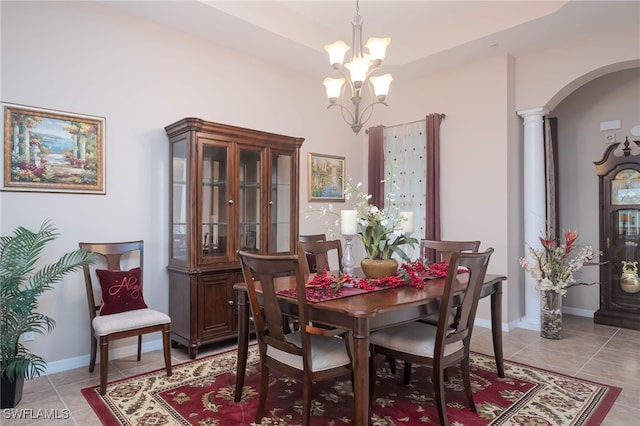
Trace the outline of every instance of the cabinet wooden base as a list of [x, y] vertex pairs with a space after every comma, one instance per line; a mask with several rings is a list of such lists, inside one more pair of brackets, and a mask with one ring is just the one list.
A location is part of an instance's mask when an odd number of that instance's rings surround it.
[[596, 311], [594, 315], [594, 323], [636, 330], [640, 330], [640, 312], [636, 313], [626, 313], [601, 310]]
[[201, 347], [208, 345], [227, 341], [229, 342], [237, 340], [237, 333], [235, 333], [231, 336], [222, 337], [214, 339], [210, 339], [206, 341], [202, 340], [195, 340], [191, 341], [180, 336], [171, 335], [171, 344], [173, 348], [177, 348], [180, 346], [186, 347], [190, 359], [194, 359], [197, 358], [198, 352]]

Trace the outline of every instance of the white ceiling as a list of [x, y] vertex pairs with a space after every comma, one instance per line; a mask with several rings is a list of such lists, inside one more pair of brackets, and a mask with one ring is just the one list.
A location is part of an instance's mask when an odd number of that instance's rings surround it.
[[[392, 38], [384, 63], [384, 71], [393, 73], [395, 78], [411, 78], [502, 52], [507, 52], [515, 57], [557, 44], [618, 30], [622, 28], [634, 28], [640, 40], [640, 1], [551, 0], [471, 1], [393, 1], [361, 0], [358, 11], [363, 19], [363, 39], [388, 36]], [[320, 79], [332, 72], [323, 46], [340, 39], [352, 45], [351, 22], [356, 13], [356, 0], [310, 1], [192, 1], [104, 1], [106, 5], [233, 49], [239, 50]]]

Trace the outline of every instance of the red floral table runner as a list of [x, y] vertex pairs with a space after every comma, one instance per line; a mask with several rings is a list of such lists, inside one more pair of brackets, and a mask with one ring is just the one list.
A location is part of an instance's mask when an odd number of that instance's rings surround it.
[[[307, 301], [314, 303], [337, 299], [406, 285], [422, 288], [427, 280], [446, 277], [448, 264], [444, 261], [426, 267], [419, 260], [402, 265], [397, 275], [374, 280], [369, 280], [352, 276], [348, 274], [334, 275], [325, 270], [320, 274], [315, 275], [307, 285], [306, 292]], [[297, 299], [296, 288], [278, 291], [277, 294], [288, 298]], [[469, 271], [465, 268], [460, 268], [457, 273], [465, 273]]]
[[[392, 288], [393, 287], [387, 285], [385, 286], [377, 286], [370, 289], [366, 288], [359, 288], [347, 286], [342, 287], [336, 291], [329, 288], [321, 287], [308, 287], [306, 290], [306, 297], [308, 302], [314, 303], [337, 299], [356, 295], [371, 292]], [[296, 288], [278, 291], [277, 294], [288, 298], [297, 299]]]

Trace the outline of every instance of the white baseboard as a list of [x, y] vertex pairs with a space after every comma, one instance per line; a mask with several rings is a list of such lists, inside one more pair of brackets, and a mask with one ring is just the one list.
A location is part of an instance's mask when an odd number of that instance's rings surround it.
[[[49, 362], [43, 375], [53, 374], [77, 368], [85, 367], [89, 365], [90, 355], [88, 354], [82, 356]], [[131, 345], [114, 349], [109, 352], [109, 359], [111, 360], [134, 355], [137, 353], [137, 343]], [[536, 331], [540, 331], [540, 325], [527, 323], [521, 320], [516, 320], [509, 323], [502, 323], [502, 331], [507, 332], [516, 328], [522, 328]], [[564, 306], [563, 313], [584, 317], [593, 317], [595, 311], [569, 307]], [[142, 352], [148, 352], [162, 349], [162, 339], [157, 339], [143, 343]], [[475, 325], [485, 328], [491, 328], [491, 320], [476, 318]]]
[[[58, 361], [48, 362], [46, 370], [42, 375], [53, 374], [77, 368], [88, 367], [91, 355], [87, 354], [82, 356], [60, 360]], [[127, 346], [117, 348], [109, 351], [109, 359], [112, 360], [134, 355], [137, 355], [137, 338], [134, 344]], [[142, 352], [148, 352], [162, 349], [162, 339], [158, 339], [142, 343]], [[99, 363], [99, 353], [97, 361]]]
[[[474, 322], [474, 326], [476, 325], [485, 328], [491, 328], [491, 320], [485, 319], [476, 318]], [[517, 321], [515, 321], [511, 323], [502, 323], [501, 326], [503, 332], [507, 332], [517, 327]]]
[[[563, 306], [561, 311], [565, 314], [568, 314], [583, 317], [593, 318], [595, 311], [571, 307]], [[517, 327], [520, 328], [536, 331], [540, 331], [540, 324], [535, 324], [525, 321], [524, 322], [524, 318], [517, 322]]]
[[562, 311], [564, 313], [577, 316], [593, 318], [595, 312], [596, 311], [577, 308], [563, 306]]

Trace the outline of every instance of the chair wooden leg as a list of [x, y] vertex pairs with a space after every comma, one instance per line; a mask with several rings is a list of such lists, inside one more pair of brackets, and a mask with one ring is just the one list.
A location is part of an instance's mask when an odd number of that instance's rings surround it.
[[138, 341], [137, 358], [138, 363], [141, 359], [142, 338], [142, 335], [139, 335], [138, 337]]
[[386, 360], [389, 364], [390, 370], [392, 374], [396, 374], [396, 366], [395, 359], [387, 355]]
[[434, 365], [433, 370], [433, 383], [435, 395], [435, 401], [440, 419], [441, 426], [449, 426], [446, 410], [445, 394], [444, 383], [444, 369]]
[[470, 407], [473, 412], [477, 412], [473, 397], [472, 386], [471, 388], [470, 371], [470, 361], [468, 357], [461, 361], [463, 384], [464, 382], [465, 391], [469, 407]]
[[108, 337], [102, 335], [100, 338], [100, 394], [105, 396], [108, 374]]
[[263, 416], [266, 404], [268, 388], [269, 384], [269, 370], [267, 366], [263, 363], [261, 363], [261, 376], [260, 385], [258, 406], [256, 414], [255, 423], [260, 424]]
[[303, 381], [303, 390], [302, 401], [303, 405], [302, 412], [302, 426], [308, 426], [310, 423], [311, 399], [311, 395], [312, 383], [310, 379], [306, 378]]
[[371, 415], [371, 409], [373, 404], [374, 398], [373, 398], [375, 386], [376, 378], [376, 364], [375, 359], [376, 357], [376, 353], [372, 351], [369, 357], [369, 394], [370, 402], [369, 400], [370, 413]]
[[166, 325], [162, 332], [163, 343], [164, 357], [165, 365], [167, 373], [167, 376], [171, 376], [172, 374], [171, 353], [170, 348], [170, 330], [168, 325]]
[[406, 385], [410, 384], [411, 380], [412, 365], [410, 362], [406, 362], [405, 360], [404, 369], [404, 384]]
[[95, 367], [96, 360], [97, 354], [97, 338], [93, 335], [93, 331], [91, 337], [91, 352], [90, 357], [89, 372], [91, 373], [94, 371]]

